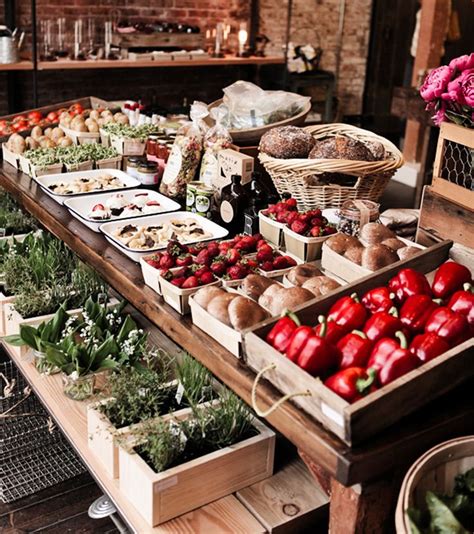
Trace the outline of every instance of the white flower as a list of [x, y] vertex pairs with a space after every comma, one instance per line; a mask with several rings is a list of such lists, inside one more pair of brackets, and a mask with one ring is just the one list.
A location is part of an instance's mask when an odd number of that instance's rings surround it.
[[76, 381], [79, 379], [79, 373], [77, 371], [73, 371], [69, 376], [71, 380]]

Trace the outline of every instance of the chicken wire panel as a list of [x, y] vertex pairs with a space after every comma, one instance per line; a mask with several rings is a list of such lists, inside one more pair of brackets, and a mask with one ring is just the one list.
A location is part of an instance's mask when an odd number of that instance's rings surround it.
[[474, 149], [462, 144], [446, 139], [444, 142], [443, 156], [440, 173], [440, 176], [450, 182], [474, 192]]
[[84, 473], [86, 469], [64, 438], [61, 437], [56, 443], [32, 452], [27, 455], [20, 455], [0, 464], [0, 500], [5, 503], [12, 502]]
[[[27, 382], [12, 361], [0, 362], [0, 414], [4, 414], [6, 412], [19, 402], [24, 396], [25, 388], [29, 388]], [[28, 407], [23, 407], [20, 409], [28, 409]], [[33, 401], [37, 403], [39, 401]]]

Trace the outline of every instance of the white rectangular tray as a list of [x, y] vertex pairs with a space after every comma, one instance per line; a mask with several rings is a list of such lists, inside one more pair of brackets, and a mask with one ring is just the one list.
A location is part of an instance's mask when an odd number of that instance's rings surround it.
[[[117, 194], [117, 192], [90, 194], [68, 199], [64, 201], [64, 205], [68, 208], [72, 215], [95, 232], [100, 232], [99, 226], [106, 222], [140, 219], [151, 215], [148, 214], [142, 214], [132, 217], [113, 216], [107, 220], [98, 221], [90, 218], [89, 215], [94, 205], [105, 202], [110, 196]], [[158, 214], [176, 211], [180, 209], [180, 205], [173, 200], [155, 191], [147, 189], [130, 189], [123, 192], [124, 199], [128, 202], [131, 202], [136, 194], [148, 193], [149, 199], [159, 202], [161, 208]]]
[[[202, 216], [189, 212], [181, 211], [176, 212], [142, 217], [134, 223], [138, 226], [149, 225], [154, 225], [166, 222], [172, 219], [195, 219], [204, 230], [212, 234], [210, 237], [202, 239], [195, 239], [186, 243], [186, 244], [225, 238], [228, 234], [228, 231], [222, 227]], [[156, 248], [142, 251], [137, 251], [128, 247], [119, 241], [112, 233], [114, 230], [127, 224], [127, 220], [124, 219], [111, 222], [104, 223], [100, 225], [100, 230], [105, 236], [107, 240], [123, 253], [138, 263], [141, 257], [152, 254], [154, 252], [166, 248], [166, 243]]]
[[63, 204], [65, 200], [75, 197], [100, 193], [100, 191], [92, 191], [88, 193], [81, 193], [65, 195], [57, 194], [52, 193], [48, 186], [56, 181], [72, 181], [77, 178], [84, 177], [85, 178], [109, 174], [120, 179], [126, 186], [122, 188], [112, 189], [107, 190], [108, 193], [120, 191], [124, 191], [128, 189], [136, 188], [141, 185], [139, 181], [120, 170], [116, 169], [95, 169], [97, 170], [79, 171], [67, 173], [53, 174], [45, 175], [33, 178], [43, 190], [47, 194], [60, 204]]

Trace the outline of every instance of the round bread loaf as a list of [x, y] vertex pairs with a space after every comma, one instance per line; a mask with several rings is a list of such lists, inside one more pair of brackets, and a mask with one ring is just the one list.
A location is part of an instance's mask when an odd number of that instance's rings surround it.
[[315, 143], [315, 139], [304, 129], [293, 126], [284, 126], [271, 129], [262, 136], [259, 146], [259, 150], [273, 157], [281, 159], [300, 158], [307, 158]]
[[342, 159], [362, 161], [374, 161], [374, 156], [369, 148], [363, 142], [341, 135], [335, 135], [335, 136], [320, 140], [316, 140], [314, 146], [309, 155], [309, 159]]

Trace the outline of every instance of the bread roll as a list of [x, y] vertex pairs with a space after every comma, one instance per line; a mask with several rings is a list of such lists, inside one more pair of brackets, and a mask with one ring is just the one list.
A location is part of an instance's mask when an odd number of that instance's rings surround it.
[[315, 265], [307, 263], [307, 264], [298, 265], [294, 267], [288, 272], [287, 277], [289, 282], [296, 286], [301, 286], [308, 280], [315, 277], [322, 275], [321, 271]]
[[350, 248], [355, 247], [361, 247], [363, 246], [357, 238], [343, 233], [337, 233], [326, 240], [325, 244], [335, 252], [338, 254], [342, 254]]
[[228, 315], [232, 326], [235, 330], [240, 331], [247, 329], [268, 317], [268, 312], [265, 310], [258, 304], [252, 300], [243, 296], [238, 296], [229, 302], [228, 309]]
[[196, 303], [203, 308], [207, 310], [208, 305], [211, 300], [215, 297], [222, 294], [227, 294], [224, 290], [215, 286], [210, 286], [208, 287], [204, 287], [198, 290], [195, 294], [193, 298]]
[[228, 293], [224, 291], [223, 294], [220, 294], [211, 299], [208, 303], [207, 308], [208, 313], [214, 317], [221, 322], [229, 326], [232, 326], [230, 320], [228, 309], [230, 302], [239, 296], [235, 293]]
[[265, 133], [260, 140], [259, 150], [273, 157], [282, 159], [299, 158], [307, 158], [311, 150], [315, 143], [315, 139], [304, 129], [293, 126], [285, 126], [281, 127], [273, 128]]
[[243, 293], [250, 298], [254, 300], [258, 300], [262, 293], [270, 286], [278, 283], [270, 278], [262, 275], [254, 274], [249, 274], [242, 282], [240, 288]]
[[314, 296], [318, 297], [326, 294], [336, 289], [341, 286], [337, 281], [327, 276], [317, 276], [306, 281], [301, 287], [312, 292]]
[[352, 138], [342, 135], [337, 135], [321, 140], [316, 140], [315, 144], [309, 155], [309, 159], [342, 159], [362, 161], [374, 161], [374, 157], [370, 149], [362, 142]]
[[376, 222], [372, 222], [364, 225], [360, 230], [359, 236], [361, 241], [366, 245], [370, 245], [374, 244], [381, 243], [385, 240], [392, 238], [396, 238], [396, 234], [391, 230], [382, 224]]
[[397, 254], [385, 245], [379, 244], [371, 245], [364, 249], [363, 248], [361, 266], [372, 271], [375, 271], [395, 262], [399, 259]]

